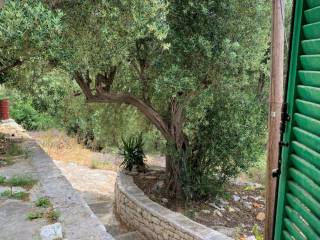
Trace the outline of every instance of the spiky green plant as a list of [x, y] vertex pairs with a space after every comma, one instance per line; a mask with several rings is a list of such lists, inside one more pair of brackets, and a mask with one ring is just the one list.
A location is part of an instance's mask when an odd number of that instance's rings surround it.
[[142, 134], [137, 135], [139, 136], [132, 136], [126, 139], [122, 138], [123, 147], [120, 149], [120, 153], [124, 158], [122, 163], [121, 164], [124, 168], [125, 169], [131, 171], [135, 165], [136, 167], [137, 165], [138, 170], [144, 169], [145, 165], [145, 155], [143, 149], [144, 143], [143, 139]]

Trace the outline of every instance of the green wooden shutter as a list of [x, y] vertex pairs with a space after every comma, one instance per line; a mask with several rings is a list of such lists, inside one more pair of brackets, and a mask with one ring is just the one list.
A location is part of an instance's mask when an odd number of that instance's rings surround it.
[[300, 239], [308, 239], [315, 240], [320, 239], [320, 0], [296, 0], [291, 47], [288, 82], [287, 95], [288, 112], [290, 119], [286, 126], [283, 138], [284, 145], [281, 152], [281, 171], [279, 183], [275, 230], [275, 240]]

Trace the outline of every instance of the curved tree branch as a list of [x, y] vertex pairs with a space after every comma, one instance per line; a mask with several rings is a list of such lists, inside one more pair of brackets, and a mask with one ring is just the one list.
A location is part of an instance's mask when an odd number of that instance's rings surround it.
[[102, 89], [96, 89], [92, 90], [90, 85], [91, 81], [88, 79], [88, 75], [84, 77], [81, 73], [77, 72], [74, 77], [80, 87], [86, 98], [88, 103], [109, 103], [124, 104], [136, 107], [146, 118], [150, 120], [163, 135], [167, 141], [172, 142], [176, 142], [170, 131], [169, 126], [165, 122], [159, 113], [155, 110], [148, 104], [142, 100], [132, 95], [128, 94], [116, 93], [108, 91], [102, 91]]

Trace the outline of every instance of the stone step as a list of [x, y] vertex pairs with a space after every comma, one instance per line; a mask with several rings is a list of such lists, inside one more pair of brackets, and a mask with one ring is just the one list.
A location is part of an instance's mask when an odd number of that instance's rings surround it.
[[126, 232], [128, 231], [120, 231], [123, 230], [119, 228], [119, 225], [104, 225], [107, 232], [113, 236], [117, 236], [122, 234]]
[[132, 232], [130, 232], [116, 236], [115, 239], [118, 240], [144, 240], [146, 239], [142, 237], [141, 234], [136, 231]]

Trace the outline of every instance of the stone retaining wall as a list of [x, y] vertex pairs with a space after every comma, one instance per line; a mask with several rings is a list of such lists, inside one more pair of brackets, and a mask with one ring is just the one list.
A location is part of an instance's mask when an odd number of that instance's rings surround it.
[[230, 240], [232, 239], [220, 233], [193, 221], [181, 214], [172, 211], [150, 200], [135, 184], [132, 177], [119, 172], [117, 177], [115, 190], [116, 208], [117, 212], [122, 220], [123, 221], [130, 226], [136, 229], [148, 239], [161, 240], [210, 240]]

